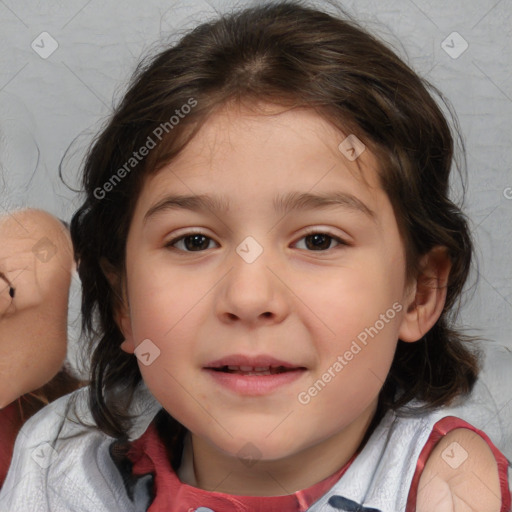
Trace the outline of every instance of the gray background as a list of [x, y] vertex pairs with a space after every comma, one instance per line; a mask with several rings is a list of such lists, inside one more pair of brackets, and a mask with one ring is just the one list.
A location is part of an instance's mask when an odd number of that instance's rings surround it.
[[[130, 76], [140, 58], [189, 28], [234, 5], [245, 6], [259, 2], [198, 1], [129, 0], [122, 2], [91, 0], [0, 0], [0, 164], [0, 213], [24, 206], [43, 208], [68, 221], [80, 202], [80, 197], [63, 184], [58, 175], [58, 168], [66, 150], [75, 139], [75, 143], [63, 163], [64, 178], [69, 185], [76, 188], [81, 157], [85, 148], [110, 112], [112, 104], [120, 99]], [[457, 112], [466, 144], [468, 161], [468, 185], [465, 205], [475, 234], [479, 273], [478, 285], [469, 292], [462, 311], [461, 324], [488, 341], [512, 348], [512, 267], [510, 254], [512, 246], [512, 0], [452, 1], [379, 1], [359, 0], [339, 3], [369, 29], [388, 42], [417, 72], [426, 77], [446, 95]], [[79, 282], [74, 275], [71, 301], [70, 358], [73, 362], [78, 337], [77, 312], [79, 301]], [[441, 47], [443, 41], [457, 49], [457, 37], [450, 36], [455, 30], [468, 44], [467, 50], [455, 59]], [[50, 40], [42, 32], [48, 32], [59, 45], [55, 52], [43, 59], [30, 45], [38, 44], [41, 52], [49, 50]], [[459, 181], [453, 183], [454, 197], [460, 197]], [[475, 284], [476, 268], [470, 282]], [[317, 3], [329, 10], [328, 3]]]

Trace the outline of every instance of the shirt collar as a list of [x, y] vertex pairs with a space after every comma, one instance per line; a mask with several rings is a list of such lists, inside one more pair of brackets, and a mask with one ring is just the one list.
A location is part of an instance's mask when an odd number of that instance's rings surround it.
[[244, 512], [248, 511], [283, 512], [304, 512], [316, 501], [328, 491], [341, 478], [357, 455], [357, 453], [341, 468], [332, 475], [318, 483], [305, 489], [293, 493], [280, 496], [266, 497], [243, 496], [205, 490], [183, 483], [171, 466], [165, 445], [159, 435], [153, 420], [142, 436], [131, 444], [128, 456], [132, 463], [132, 475], [140, 477], [149, 474], [153, 475], [153, 500], [147, 512], [181, 512], [185, 511], [216, 512]]

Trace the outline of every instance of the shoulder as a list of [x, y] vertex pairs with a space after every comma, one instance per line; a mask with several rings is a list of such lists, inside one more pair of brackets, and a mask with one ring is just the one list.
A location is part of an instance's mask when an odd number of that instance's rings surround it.
[[[81, 388], [71, 393], [61, 397], [47, 405], [26, 421], [21, 428], [16, 439], [11, 466], [12, 470], [23, 472], [37, 470], [46, 465], [50, 465], [52, 456], [57, 454], [54, 448], [59, 443], [64, 445], [66, 437], [75, 435], [87, 430], [72, 414], [76, 409], [82, 407], [86, 396], [86, 388]], [[44, 472], [36, 471], [40, 474], [47, 474]]]
[[13, 458], [13, 461], [26, 461], [35, 457], [32, 451], [43, 445], [53, 445], [61, 439], [87, 430], [86, 426], [81, 424], [77, 419], [75, 414], [78, 410], [78, 415], [80, 416], [87, 398], [87, 388], [83, 387], [73, 392], [59, 398], [44, 407], [26, 421], [21, 428], [16, 440]]
[[433, 449], [427, 460], [419, 482], [417, 500], [417, 512], [443, 511], [450, 512], [456, 512], [466, 510], [477, 510], [481, 512], [501, 512], [501, 497], [500, 482], [497, 461], [486, 440], [476, 432], [466, 428], [456, 428], [442, 437]]
[[[84, 387], [53, 402], [42, 409], [25, 423], [17, 436], [10, 467], [5, 481], [0, 492], [0, 510], [20, 511], [29, 510], [48, 512], [57, 509], [50, 506], [49, 501], [59, 498], [48, 494], [48, 489], [63, 489], [76, 484], [73, 472], [81, 471], [82, 452], [86, 452], [96, 434], [81, 424], [73, 414], [74, 409], [79, 412], [85, 397]], [[76, 443], [76, 437], [84, 434], [84, 442]]]
[[16, 442], [14, 456], [5, 482], [0, 492], [0, 511], [19, 512], [51, 512], [55, 511], [96, 512], [128, 511], [133, 509], [133, 504], [126, 492], [123, 480], [110, 455], [110, 448], [114, 439], [93, 426], [91, 416], [85, 409], [87, 405], [85, 387], [53, 402], [34, 416], [24, 425]]

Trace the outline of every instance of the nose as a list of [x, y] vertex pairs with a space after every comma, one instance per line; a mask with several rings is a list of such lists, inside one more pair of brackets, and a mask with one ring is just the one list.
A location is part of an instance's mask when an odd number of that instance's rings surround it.
[[218, 294], [216, 298], [216, 308], [217, 316], [225, 323], [241, 322], [251, 325], [259, 323], [281, 323], [289, 312], [290, 293], [276, 265], [272, 265], [267, 251], [263, 250], [262, 254], [255, 260], [245, 259], [236, 252], [230, 260], [230, 268], [225, 277], [221, 281]]

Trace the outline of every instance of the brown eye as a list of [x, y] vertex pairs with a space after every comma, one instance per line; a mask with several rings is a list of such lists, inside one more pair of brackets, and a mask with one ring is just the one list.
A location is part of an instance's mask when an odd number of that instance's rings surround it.
[[334, 241], [339, 245], [348, 245], [345, 241], [338, 237], [330, 234], [317, 231], [319, 232], [314, 232], [308, 233], [300, 239], [306, 241], [305, 248], [310, 251], [324, 252], [330, 249], [338, 246], [332, 247], [331, 246], [332, 241]]
[[[168, 242], [165, 246], [171, 248], [181, 250], [185, 252], [200, 252], [204, 250], [208, 249], [209, 243], [212, 239], [200, 233], [190, 233], [174, 239]], [[183, 242], [181, 247], [173, 247], [180, 242]]]
[[[213, 239], [201, 233], [189, 233], [173, 239], [166, 244], [165, 247], [184, 252], [202, 252], [210, 248], [209, 244]], [[300, 240], [306, 240], [305, 249], [309, 251], [325, 252], [338, 246], [347, 246], [348, 244], [342, 239], [336, 236], [324, 232], [317, 231], [305, 234]], [[333, 248], [332, 244], [333, 240], [337, 244]]]

